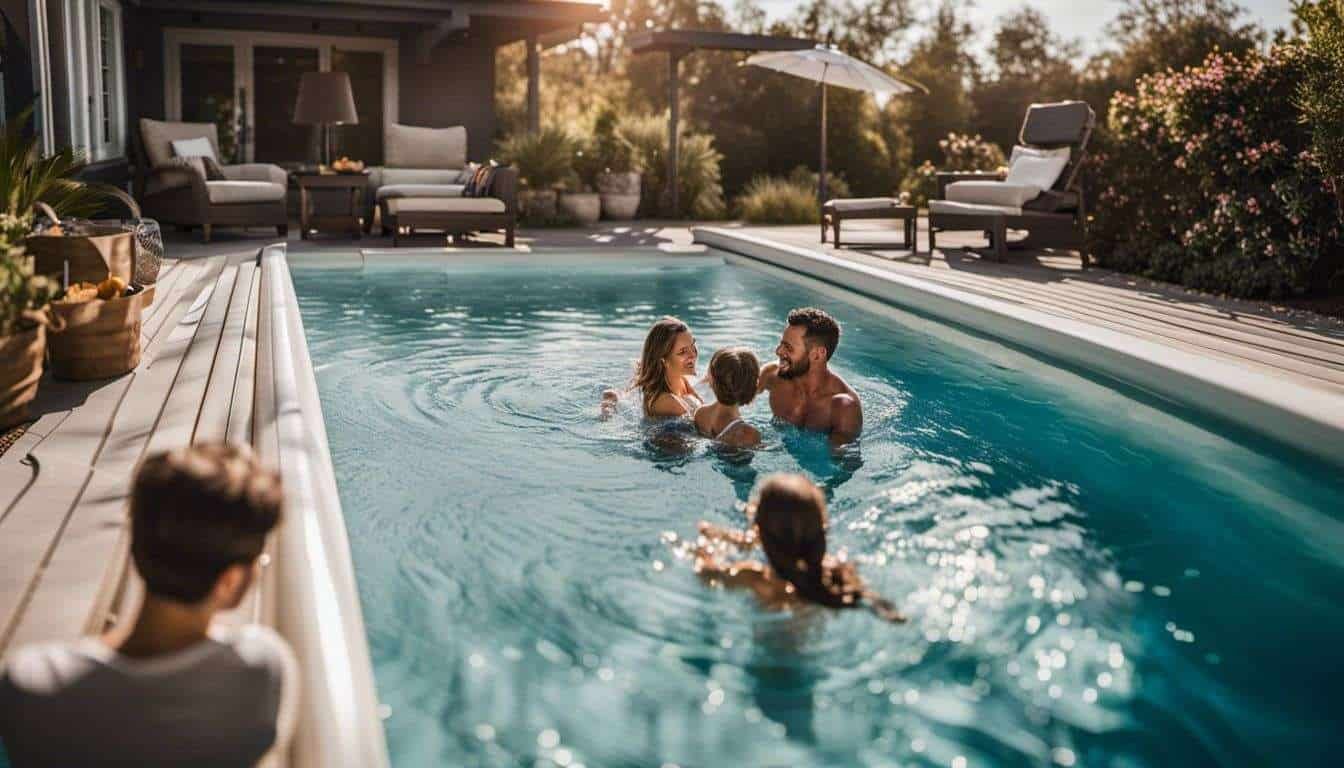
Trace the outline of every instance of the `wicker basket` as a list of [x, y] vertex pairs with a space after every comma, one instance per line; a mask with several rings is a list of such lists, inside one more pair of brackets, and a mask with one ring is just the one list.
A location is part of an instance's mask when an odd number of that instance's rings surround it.
[[[136, 278], [142, 271], [136, 231], [120, 222], [90, 223], [91, 235], [36, 235], [28, 237], [25, 242], [27, 252], [33, 256], [36, 273], [50, 276], [60, 275], [71, 283], [83, 281], [98, 283], [110, 276], [120, 277], [126, 283], [145, 282]], [[109, 193], [126, 205], [135, 220], [139, 221], [141, 213], [138, 204], [127, 194], [119, 190], [113, 190]], [[36, 206], [56, 225], [61, 221], [54, 210], [40, 201]], [[157, 274], [157, 264], [154, 269], [154, 278]], [[162, 247], [160, 243], [159, 252], [161, 259]], [[68, 277], [64, 272], [68, 264]]]
[[42, 371], [42, 362], [46, 345], [46, 323], [37, 323], [34, 328], [5, 336], [0, 336], [0, 430], [4, 430], [28, 420], [28, 405], [35, 397]]
[[56, 302], [51, 305], [53, 314], [64, 323], [64, 330], [51, 335], [48, 342], [50, 368], [54, 377], [67, 380], [88, 380], [115, 377], [133, 370], [140, 361], [141, 310], [153, 300], [154, 287], [132, 285], [126, 296], [108, 300], [93, 300], [76, 303]]

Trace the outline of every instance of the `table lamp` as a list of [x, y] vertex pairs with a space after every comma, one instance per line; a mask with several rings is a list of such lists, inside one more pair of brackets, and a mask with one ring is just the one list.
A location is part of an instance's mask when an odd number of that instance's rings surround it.
[[331, 155], [330, 125], [358, 124], [349, 75], [345, 72], [304, 72], [300, 81], [293, 122], [302, 125], [320, 125], [322, 129], [322, 157], [323, 165], [330, 167]]

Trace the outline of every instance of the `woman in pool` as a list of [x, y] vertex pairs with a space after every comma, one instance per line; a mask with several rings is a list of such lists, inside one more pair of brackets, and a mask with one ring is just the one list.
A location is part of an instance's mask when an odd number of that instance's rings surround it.
[[[653, 324], [646, 337], [640, 361], [637, 365], [631, 387], [640, 391], [643, 411], [645, 417], [658, 419], [675, 418], [692, 414], [704, 403], [693, 387], [698, 352], [694, 338], [686, 324], [675, 317], [664, 317]], [[603, 413], [609, 412], [619, 399], [620, 393], [614, 390], [606, 390], [602, 396]]]
[[[697, 550], [695, 570], [708, 581], [751, 590], [766, 607], [776, 610], [792, 607], [800, 603], [815, 603], [834, 608], [866, 607], [886, 621], [901, 622], [906, 620], [893, 604], [866, 588], [852, 564], [837, 560], [826, 554], [827, 518], [825, 500], [820, 490], [803, 475], [777, 474], [766, 478], [747, 510], [754, 523], [747, 531], [727, 530], [702, 521], [698, 529], [703, 540]], [[710, 550], [707, 540], [720, 540], [741, 549], [747, 549], [759, 544], [766, 555], [767, 564], [751, 561], [719, 562]]]
[[732, 447], [753, 447], [759, 445], [761, 438], [760, 432], [741, 418], [740, 406], [749, 404], [755, 398], [760, 364], [752, 351], [742, 347], [731, 347], [718, 350], [712, 357], [709, 366], [709, 382], [718, 402], [700, 406], [694, 413], [693, 420], [699, 434]]

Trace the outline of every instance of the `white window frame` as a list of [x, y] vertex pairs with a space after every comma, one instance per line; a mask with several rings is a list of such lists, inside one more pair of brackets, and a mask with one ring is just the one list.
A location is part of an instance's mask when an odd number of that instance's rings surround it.
[[[122, 26], [122, 10], [119, 0], [65, 0], [62, 15], [67, 75], [70, 87], [68, 113], [71, 143], [76, 150], [83, 152], [90, 162], [99, 162], [126, 157], [126, 97], [124, 59], [124, 34]], [[111, 88], [109, 114], [105, 114], [102, 98], [103, 83], [100, 39], [101, 35], [100, 17], [103, 12], [111, 14], [113, 39], [110, 46], [112, 58], [108, 68], [114, 79]], [[110, 120], [111, 136], [104, 140], [102, 128], [105, 119]]]
[[275, 46], [317, 49], [320, 71], [330, 71], [333, 49], [379, 52], [383, 54], [383, 120], [385, 126], [398, 121], [398, 42], [395, 38], [349, 37], [314, 34], [279, 33], [247, 30], [164, 28], [164, 97], [166, 120], [181, 121], [181, 44], [233, 46], [234, 88], [243, 92], [243, 108], [248, 123], [242, 129], [246, 138], [244, 162], [253, 162], [255, 148], [254, 134], [256, 110], [254, 80], [254, 49], [258, 46]]
[[46, 0], [29, 0], [29, 18], [33, 79], [33, 84], [38, 96], [33, 117], [34, 125], [42, 155], [49, 155], [55, 151], [55, 141], [53, 123], [51, 62], [48, 32], [48, 17]]

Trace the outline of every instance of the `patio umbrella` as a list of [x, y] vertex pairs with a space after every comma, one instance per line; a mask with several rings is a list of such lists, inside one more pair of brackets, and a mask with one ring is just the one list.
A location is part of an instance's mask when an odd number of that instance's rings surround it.
[[898, 94], [918, 91], [928, 94], [928, 89], [916, 81], [894, 77], [875, 67], [828, 46], [819, 45], [810, 49], [757, 53], [748, 58], [745, 63], [819, 82], [821, 91], [820, 105], [821, 145], [819, 192], [822, 201], [826, 201], [826, 184], [827, 108], [826, 87], [831, 85], [876, 93]]

